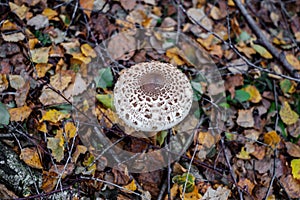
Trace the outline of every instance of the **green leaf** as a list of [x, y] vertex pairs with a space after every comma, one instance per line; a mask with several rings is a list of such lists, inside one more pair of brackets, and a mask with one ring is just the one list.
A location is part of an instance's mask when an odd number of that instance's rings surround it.
[[235, 99], [239, 101], [240, 102], [244, 102], [250, 99], [250, 94], [247, 92], [243, 90], [236, 90], [235, 93]]
[[113, 95], [109, 94], [97, 94], [96, 96], [97, 100], [103, 104], [106, 108], [110, 108], [110, 109], [114, 110], [113, 97]]
[[186, 192], [188, 193], [193, 191], [195, 186], [195, 177], [190, 173], [185, 173], [181, 175], [177, 175], [172, 178], [172, 182], [175, 183], [177, 183], [179, 185], [184, 185], [186, 182]]
[[113, 76], [111, 70], [111, 68], [107, 67], [109, 68], [104, 68], [99, 70], [99, 75], [95, 78], [96, 86], [101, 88], [106, 89], [107, 87], [111, 87], [113, 83]]
[[285, 93], [290, 93], [291, 89], [292, 89], [293, 85], [291, 81], [287, 79], [283, 79], [285, 80], [280, 81], [280, 86], [281, 90]]
[[160, 131], [157, 135], [156, 139], [160, 146], [164, 143], [165, 139], [168, 134], [168, 132], [166, 131]]
[[246, 41], [250, 39], [250, 36], [247, 32], [243, 31], [243, 33], [242, 31], [239, 37], [239, 40], [242, 41]]
[[0, 127], [1, 129], [2, 125], [8, 125], [9, 123], [10, 115], [5, 106], [5, 105], [0, 102]]
[[191, 81], [191, 85], [194, 90], [201, 94], [203, 94], [202, 86], [201, 86], [200, 82], [197, 82]]

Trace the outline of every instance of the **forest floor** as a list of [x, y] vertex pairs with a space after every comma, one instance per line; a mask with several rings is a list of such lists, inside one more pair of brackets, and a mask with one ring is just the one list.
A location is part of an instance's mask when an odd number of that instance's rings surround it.
[[[220, 199], [260, 199], [300, 199], [300, 101], [300, 1], [239, 0], [217, 1], [201, 0], [186, 1], [166, 0], [159, 1], [151, 0], [52, 0], [14, 0], [0, 2], [0, 147], [0, 199], [139, 199], [175, 200]], [[161, 131], [150, 137], [135, 137], [129, 128], [124, 128], [116, 113], [113, 102], [113, 88], [123, 70], [137, 63], [159, 61], [174, 64], [189, 78], [194, 94], [193, 102], [197, 105], [185, 121], [167, 131]], [[172, 138], [181, 140], [174, 145]]]

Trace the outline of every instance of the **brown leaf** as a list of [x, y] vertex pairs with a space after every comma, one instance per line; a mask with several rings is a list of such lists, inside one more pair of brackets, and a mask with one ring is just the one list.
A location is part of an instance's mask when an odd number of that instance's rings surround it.
[[288, 154], [291, 156], [295, 157], [300, 158], [300, 146], [296, 144], [289, 142], [285, 142], [285, 145], [287, 149]]
[[22, 160], [29, 166], [38, 169], [43, 169], [43, 167], [38, 153], [36, 148], [24, 148], [21, 150], [20, 159]]
[[285, 190], [288, 194], [290, 198], [300, 198], [300, 181], [298, 181], [291, 176], [293, 175], [289, 175], [285, 176], [282, 176], [280, 179], [281, 184], [282, 184], [285, 189]]
[[10, 116], [11, 121], [22, 121], [28, 118], [32, 111], [32, 109], [31, 108], [27, 106], [24, 106], [22, 107], [9, 109]]
[[119, 34], [111, 38], [111, 39], [108, 43], [108, 51], [112, 58], [116, 60], [129, 60], [134, 54], [136, 47], [136, 42], [135, 38], [125, 33], [119, 33]]
[[136, 0], [120, 0], [120, 2], [123, 8], [127, 10], [132, 10], [136, 5]]
[[250, 110], [239, 110], [238, 113], [237, 124], [240, 126], [247, 128], [252, 127], [254, 126], [254, 122], [253, 115], [252, 113], [253, 109], [248, 109]]
[[238, 187], [239, 186], [249, 192], [250, 195], [252, 195], [252, 192], [255, 186], [249, 179], [245, 178], [241, 178], [238, 183]]

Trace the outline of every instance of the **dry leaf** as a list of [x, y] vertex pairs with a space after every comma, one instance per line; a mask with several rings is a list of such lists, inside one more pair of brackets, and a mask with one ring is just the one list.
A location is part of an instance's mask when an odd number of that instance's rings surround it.
[[278, 145], [281, 140], [280, 136], [275, 132], [277, 131], [271, 131], [267, 133], [264, 136], [264, 143], [268, 144], [269, 145], [273, 148], [274, 148]]
[[2, 32], [5, 31], [9, 31], [18, 30], [18, 29], [17, 25], [8, 20], [5, 20], [2, 24], [0, 29]]
[[21, 32], [19, 32], [17, 33], [8, 34], [8, 35], [2, 33], [3, 40], [9, 42], [17, 42], [21, 41], [25, 39], [25, 35]]
[[133, 56], [136, 49], [136, 39], [133, 37], [125, 33], [119, 33], [119, 34], [111, 38], [111, 39], [108, 43], [108, 51], [112, 58], [116, 60], [128, 60]]
[[248, 110], [239, 110], [238, 113], [237, 123], [238, 125], [246, 128], [253, 127], [254, 125], [254, 121], [252, 111], [254, 109], [250, 109]]
[[207, 17], [204, 11], [204, 8], [199, 9], [195, 8], [191, 8], [187, 10], [188, 17], [189, 16], [190, 16], [199, 23], [203, 26], [207, 28], [205, 29], [212, 30], [212, 24], [213, 24], [211, 20]]
[[90, 17], [92, 9], [93, 11], [94, 0], [80, 0], [80, 2], [79, 2], [81, 7], [86, 15], [87, 15], [89, 19]]
[[292, 125], [292, 124], [296, 123], [299, 118], [299, 115], [295, 112], [292, 110], [291, 109], [291, 108], [288, 102], [286, 101], [284, 101], [284, 103], [280, 110], [279, 114], [283, 122], [288, 125]]
[[300, 186], [300, 182], [295, 179], [290, 175], [286, 175], [288, 176], [282, 176], [280, 179], [280, 181], [288, 195], [289, 195], [290, 198], [300, 198], [300, 189], [299, 191]]
[[7, 89], [9, 84], [5, 74], [0, 74], [0, 93]]
[[244, 189], [251, 195], [252, 195], [252, 192], [255, 186], [249, 179], [245, 178], [241, 178], [238, 183], [238, 187], [239, 186]]
[[38, 169], [43, 169], [43, 167], [38, 153], [36, 148], [25, 148], [21, 149], [20, 159], [24, 161], [28, 166]]
[[36, 27], [35, 28], [35, 30], [38, 30], [49, 26], [49, 21], [47, 17], [43, 15], [39, 14], [35, 16], [34, 17], [27, 21], [27, 25], [32, 26]]
[[22, 6], [19, 6], [11, 2], [9, 2], [9, 6], [12, 12], [14, 12], [22, 21], [25, 18], [26, 14], [29, 10], [28, 6], [27, 8], [23, 3]]
[[250, 157], [249, 152], [248, 153], [245, 149], [245, 147], [242, 147], [241, 151], [236, 155], [237, 158], [247, 160], [251, 159], [251, 155]]
[[74, 122], [67, 122], [64, 126], [64, 130], [66, 134], [66, 139], [67, 137], [68, 141], [72, 138], [75, 137], [77, 131], [77, 127], [72, 123]]
[[300, 70], [300, 62], [295, 56], [291, 54], [287, 54], [286, 57], [286, 58], [290, 65], [291, 64], [296, 70]]
[[53, 10], [49, 8], [45, 8], [42, 13], [44, 16], [48, 17], [49, 20], [53, 19], [54, 17], [58, 16], [58, 15], [57, 11]]
[[[126, 193], [130, 193], [131, 192], [130, 191], [135, 191], [137, 188], [137, 187], [134, 180], [133, 179], [130, 183], [124, 186], [123, 186], [126, 190], [122, 190]], [[129, 190], [131, 190], [129, 191], [127, 190]]]
[[30, 50], [30, 52], [32, 57], [32, 61], [36, 63], [47, 63], [48, 61], [50, 47], [40, 47], [42, 48], [38, 48]]
[[120, 0], [120, 2], [123, 8], [127, 10], [132, 10], [136, 5], [136, 0]]
[[97, 55], [94, 49], [88, 44], [85, 44], [81, 45], [81, 52], [82, 52], [84, 56], [89, 57], [89, 56], [93, 58], [97, 57]]
[[249, 93], [250, 94], [250, 98], [249, 100], [253, 103], [257, 103], [261, 101], [262, 99], [262, 98], [258, 90], [255, 86], [249, 85], [243, 89], [245, 91]]
[[56, 123], [62, 120], [62, 119], [69, 118], [70, 116], [70, 114], [67, 114], [54, 109], [50, 110], [45, 113], [44, 114], [41, 120], [40, 121], [40, 122], [44, 121], [48, 121], [54, 123]]
[[46, 74], [49, 69], [53, 66], [52, 64], [42, 63], [38, 63], [37, 65], [36, 63], [35, 69], [36, 67], [37, 77], [39, 78], [43, 78]]
[[285, 145], [287, 149], [287, 151], [290, 156], [300, 158], [300, 146], [296, 144], [289, 142], [285, 142]]
[[217, 186], [219, 187], [215, 190], [211, 187], [209, 187], [201, 199], [202, 200], [227, 200], [229, 197], [231, 193], [231, 191], [225, 187]]
[[76, 163], [78, 158], [80, 155], [81, 154], [85, 154], [87, 150], [87, 147], [82, 145], [77, 145], [76, 148], [75, 152], [73, 153], [72, 160], [73, 163]]
[[47, 137], [47, 147], [52, 150], [50, 151], [52, 152], [51, 154], [56, 161], [59, 162], [64, 158], [64, 139], [63, 132], [62, 130], [58, 130], [56, 135], [55, 138], [49, 137]]
[[22, 121], [28, 118], [32, 111], [32, 109], [31, 108], [27, 106], [24, 106], [22, 107], [9, 109], [10, 116], [11, 121]]
[[59, 91], [62, 91], [66, 89], [72, 80], [74, 73], [72, 71], [68, 70], [63, 70], [57, 73], [53, 76], [50, 79], [50, 83], [53, 88]]

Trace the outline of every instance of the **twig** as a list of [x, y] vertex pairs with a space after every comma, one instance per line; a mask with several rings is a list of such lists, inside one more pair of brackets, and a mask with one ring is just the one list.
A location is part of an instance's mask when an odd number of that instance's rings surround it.
[[243, 195], [240, 189], [236, 180], [235, 175], [233, 171], [232, 167], [226, 153], [225, 148], [224, 139], [225, 138], [221, 137], [221, 143], [224, 156], [230, 172], [231, 177], [237, 189], [239, 194], [240, 200], [243, 200]]
[[233, 0], [236, 6], [244, 17], [248, 24], [251, 29], [257, 37], [260, 44], [266, 48], [272, 55], [276, 60], [278, 60], [287, 71], [288, 73], [294, 77], [299, 79], [300, 78], [300, 74], [297, 72], [295, 70], [288, 62], [285, 57], [285, 56], [284, 52], [280, 52], [270, 43], [266, 37], [261, 31], [257, 25], [254, 20], [249, 14], [248, 12], [243, 5], [240, 0]]

